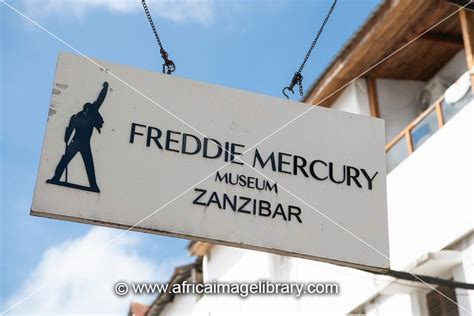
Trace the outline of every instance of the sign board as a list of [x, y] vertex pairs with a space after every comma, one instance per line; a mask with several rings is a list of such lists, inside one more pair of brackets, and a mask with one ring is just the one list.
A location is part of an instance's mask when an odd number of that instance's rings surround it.
[[[71, 54], [59, 54], [46, 132], [31, 211], [33, 215], [169, 235], [377, 270], [389, 268], [388, 250], [384, 124], [382, 120], [328, 109], [304, 104], [108, 63], [99, 62], [103, 69], [90, 60]], [[305, 111], [298, 119], [286, 124]]]

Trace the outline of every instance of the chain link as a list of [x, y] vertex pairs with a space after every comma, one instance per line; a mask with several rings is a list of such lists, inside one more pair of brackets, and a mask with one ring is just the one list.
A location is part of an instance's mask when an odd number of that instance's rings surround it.
[[287, 92], [288, 91], [294, 94], [294, 86], [297, 85], [299, 86], [299, 92], [300, 96], [303, 96], [303, 87], [302, 83], [303, 77], [301, 73], [314, 48], [315, 47], [320, 36], [324, 29], [324, 28], [328, 21], [337, 3], [337, 0], [334, 0], [323, 22], [318, 31], [316, 36], [313, 41], [307, 53], [306, 54], [304, 59], [298, 70], [294, 75], [289, 86], [285, 87], [282, 91], [283, 95], [288, 99], [289, 99]]
[[176, 67], [173, 61], [168, 58], [168, 54], [163, 47], [157, 30], [153, 22], [152, 18], [145, 0], [141, 0], [144, 10], [151, 27], [156, 39], [158, 44], [160, 48], [160, 54], [164, 61], [163, 65], [162, 66], [162, 72], [170, 75], [170, 74], [176, 70]]

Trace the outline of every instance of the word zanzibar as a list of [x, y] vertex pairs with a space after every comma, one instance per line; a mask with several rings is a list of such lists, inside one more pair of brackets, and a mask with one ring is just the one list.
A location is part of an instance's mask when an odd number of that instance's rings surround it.
[[[253, 156], [249, 164], [255, 168], [266, 169], [270, 169], [274, 172], [282, 173], [314, 179], [318, 181], [329, 181], [337, 184], [341, 184], [372, 190], [378, 171], [370, 173], [365, 168], [358, 168], [348, 165], [341, 165], [337, 166], [333, 162], [316, 159], [310, 160], [304, 157], [282, 152], [273, 152], [265, 154], [261, 152], [256, 148], [253, 152]], [[129, 142], [133, 144], [140, 137], [147, 147], [154, 147], [161, 150], [165, 150], [187, 155], [199, 155], [206, 159], [221, 159], [227, 162], [243, 165], [242, 161], [236, 160], [236, 156], [241, 156], [244, 149], [245, 145], [235, 143], [227, 141], [223, 142], [210, 138], [204, 137], [199, 137], [191, 134], [168, 130], [162, 130], [156, 127], [136, 123], [132, 123], [131, 126]]]
[[293, 205], [284, 205], [280, 203], [273, 205], [270, 201], [254, 199], [249, 197], [233, 195], [229, 195], [225, 193], [220, 194], [215, 191], [209, 191], [205, 189], [195, 188], [197, 195], [193, 201], [193, 204], [208, 207], [212, 205], [216, 206], [220, 209], [224, 210], [229, 209], [236, 213], [243, 213], [257, 216], [268, 217], [273, 219], [277, 217], [285, 221], [291, 221], [293, 220], [302, 223], [301, 214], [301, 208]]

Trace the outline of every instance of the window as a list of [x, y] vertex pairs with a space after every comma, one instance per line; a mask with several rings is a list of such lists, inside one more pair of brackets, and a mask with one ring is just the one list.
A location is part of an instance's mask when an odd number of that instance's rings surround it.
[[426, 295], [427, 304], [429, 316], [458, 316], [459, 314], [456, 297], [455, 289], [450, 287], [438, 287], [437, 289], [430, 292]]

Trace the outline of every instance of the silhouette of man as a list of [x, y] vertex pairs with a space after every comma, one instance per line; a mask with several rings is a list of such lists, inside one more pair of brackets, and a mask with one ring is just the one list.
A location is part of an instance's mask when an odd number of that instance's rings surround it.
[[[90, 142], [94, 127], [100, 134], [104, 121], [99, 112], [100, 107], [105, 99], [108, 88], [108, 82], [104, 82], [102, 90], [94, 103], [87, 103], [83, 106], [83, 110], [71, 116], [68, 127], [66, 129], [64, 139], [66, 143], [66, 150], [56, 168], [53, 178], [46, 182], [61, 185], [60, 179], [67, 166], [78, 152], [81, 154], [86, 170], [91, 191], [100, 192], [99, 188], [96, 181], [95, 172]], [[70, 144], [69, 141], [73, 132], [75, 133]]]

